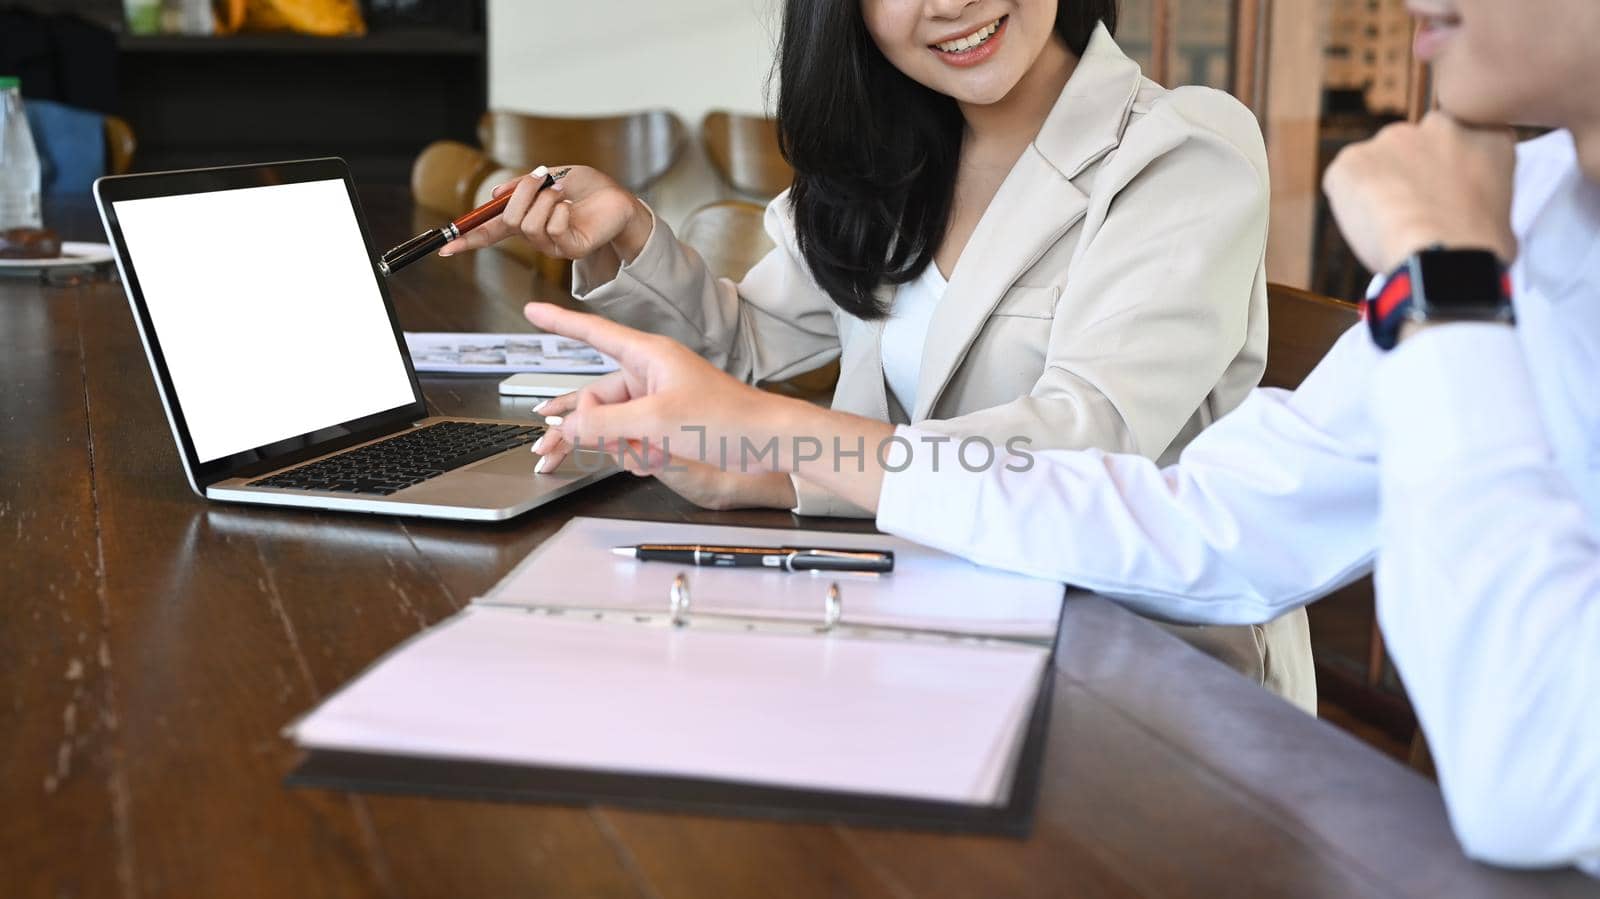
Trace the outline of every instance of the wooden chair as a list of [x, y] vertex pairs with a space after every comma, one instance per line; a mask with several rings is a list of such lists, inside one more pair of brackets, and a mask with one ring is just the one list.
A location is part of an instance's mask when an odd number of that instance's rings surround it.
[[453, 218], [473, 208], [476, 195], [491, 173], [501, 167], [481, 150], [455, 141], [438, 141], [426, 146], [412, 166], [411, 187], [414, 200], [420, 205]]
[[118, 116], [105, 116], [104, 123], [106, 150], [106, 172], [113, 175], [127, 174], [132, 168], [132, 161], [137, 148], [137, 139], [129, 123]]
[[713, 110], [701, 121], [701, 135], [708, 158], [722, 179], [737, 192], [766, 202], [789, 187], [793, 180], [794, 172], [779, 149], [776, 119]]
[[[1268, 358], [1262, 386], [1292, 389], [1298, 387], [1340, 336], [1360, 321], [1359, 305], [1279, 284], [1269, 284], [1268, 295], [1270, 320]], [[1415, 718], [1404, 698], [1387, 683], [1387, 655], [1375, 612], [1363, 635], [1356, 632], [1346, 633], [1344, 643], [1361, 656], [1354, 666], [1336, 659], [1318, 658], [1316, 667], [1320, 695], [1387, 735], [1398, 745], [1410, 741], [1413, 765], [1421, 766]], [[1322, 599], [1325, 608], [1376, 609], [1372, 577], [1365, 577]], [[1316, 605], [1310, 611], [1316, 617]]]
[[681, 120], [670, 111], [656, 109], [618, 116], [594, 118], [568, 118], [531, 115], [504, 111], [489, 111], [480, 119], [478, 137], [488, 156], [504, 165], [527, 171], [540, 164], [582, 163], [601, 170], [635, 193], [642, 193], [673, 168], [682, 151], [686, 130]]
[[1261, 386], [1295, 389], [1321, 360], [1339, 337], [1360, 320], [1359, 305], [1274, 283], [1268, 285], [1269, 331], [1267, 363]]
[[740, 281], [750, 269], [775, 246], [763, 228], [764, 207], [739, 199], [708, 204], [691, 213], [679, 230], [680, 239], [699, 253], [715, 276]]
[[[690, 214], [679, 231], [680, 239], [698, 252], [716, 276], [738, 281], [775, 246], [763, 228], [764, 210], [763, 205], [741, 200], [731, 200], [708, 204]], [[836, 361], [813, 371], [782, 381], [762, 384], [768, 390], [821, 403], [827, 402], [838, 379], [839, 367]]]

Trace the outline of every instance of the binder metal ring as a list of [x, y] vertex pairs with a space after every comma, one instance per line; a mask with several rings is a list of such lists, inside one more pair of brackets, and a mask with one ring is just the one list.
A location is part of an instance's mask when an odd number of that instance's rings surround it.
[[687, 624], [690, 607], [690, 596], [686, 576], [680, 573], [674, 579], [669, 593], [671, 622], [674, 626], [681, 627]]
[[[705, 612], [693, 617], [728, 623], [742, 622], [745, 629], [755, 629], [763, 624], [805, 628], [823, 632], [833, 631], [842, 620], [842, 591], [838, 582], [832, 582], [825, 593], [821, 625], [741, 614]], [[669, 590], [669, 621], [673, 627], [687, 627], [691, 622], [691, 597], [687, 575], [680, 573], [674, 577]]]

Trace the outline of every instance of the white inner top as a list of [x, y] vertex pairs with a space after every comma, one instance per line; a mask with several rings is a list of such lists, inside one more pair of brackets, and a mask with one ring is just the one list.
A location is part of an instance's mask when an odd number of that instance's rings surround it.
[[915, 280], [899, 285], [894, 298], [890, 317], [883, 330], [881, 348], [885, 381], [891, 393], [909, 417], [915, 413], [919, 378], [928, 330], [935, 310], [945, 293], [948, 284], [934, 263], [930, 263]]

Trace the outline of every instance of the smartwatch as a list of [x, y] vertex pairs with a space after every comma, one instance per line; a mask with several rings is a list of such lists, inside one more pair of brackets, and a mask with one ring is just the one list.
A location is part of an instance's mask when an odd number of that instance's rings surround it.
[[1433, 247], [1413, 255], [1387, 277], [1381, 289], [1367, 301], [1364, 311], [1374, 342], [1383, 350], [1390, 350], [1398, 343], [1401, 326], [1408, 322], [1429, 323], [1452, 322], [1514, 322], [1509, 272], [1494, 253], [1484, 250]]

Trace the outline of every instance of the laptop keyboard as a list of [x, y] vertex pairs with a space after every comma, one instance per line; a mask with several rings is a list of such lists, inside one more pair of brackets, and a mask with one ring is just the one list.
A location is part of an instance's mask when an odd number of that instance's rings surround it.
[[545, 429], [541, 426], [451, 421], [414, 429], [390, 438], [251, 482], [249, 486], [362, 494], [387, 495], [512, 448], [532, 443]]

